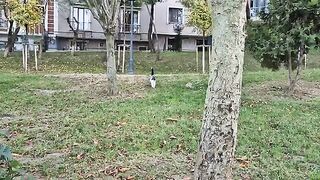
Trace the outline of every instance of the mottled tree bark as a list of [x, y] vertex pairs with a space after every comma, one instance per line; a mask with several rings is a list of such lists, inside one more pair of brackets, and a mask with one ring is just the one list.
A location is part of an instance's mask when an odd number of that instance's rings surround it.
[[107, 78], [108, 82], [107, 89], [107, 93], [110, 95], [114, 95], [118, 93], [118, 90], [116, 76], [116, 64], [115, 59], [114, 40], [114, 35], [111, 33], [107, 33], [105, 34], [106, 38], [106, 50], [107, 50], [106, 54], [107, 72]]
[[149, 23], [148, 34], [149, 50], [150, 48], [151, 52], [155, 52], [154, 42], [154, 38], [152, 37], [153, 29], [154, 14], [154, 10], [155, 4], [153, 1], [150, 5], [151, 6], [151, 10], [149, 15], [150, 15]]
[[245, 35], [244, 28], [246, 20], [246, 0], [211, 0], [213, 22], [214, 26], [212, 34], [213, 38], [213, 50], [212, 55], [213, 59], [210, 63], [209, 79], [202, 127], [200, 141], [195, 170], [195, 179], [200, 180], [205, 180], [214, 179], [218, 180], [225, 179], [232, 179], [232, 169], [234, 161], [235, 150], [237, 139], [237, 123], [239, 115], [242, 81]]
[[79, 33], [79, 22], [74, 16], [73, 19], [76, 24], [76, 27], [73, 27], [72, 22], [71, 23], [69, 16], [66, 20], [69, 26], [69, 27], [73, 32], [73, 38], [71, 43], [72, 47], [71, 52], [71, 56], [74, 56], [75, 54], [75, 53], [77, 46], [77, 41]]
[[105, 33], [106, 39], [106, 48], [107, 54], [106, 52], [107, 70], [107, 78], [108, 82], [107, 89], [109, 95], [114, 95], [118, 93], [118, 90], [116, 76], [116, 64], [115, 57], [114, 42], [114, 38], [116, 30], [117, 22], [120, 9], [120, 5], [121, 1], [119, 0], [107, 0], [109, 1], [101, 0], [84, 0], [84, 2], [88, 7], [93, 15], [94, 18], [99, 22]]
[[7, 40], [7, 44], [6, 44], [4, 53], [4, 57], [8, 57], [8, 56], [13, 50], [14, 44], [18, 34], [20, 30], [20, 27], [16, 27], [14, 30], [13, 24], [14, 26], [14, 21], [10, 20], [9, 23], [9, 28]]

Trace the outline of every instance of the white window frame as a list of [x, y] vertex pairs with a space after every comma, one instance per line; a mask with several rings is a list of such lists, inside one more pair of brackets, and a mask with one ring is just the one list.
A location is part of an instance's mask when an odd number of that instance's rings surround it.
[[170, 15], [169, 12], [170, 14], [170, 9], [182, 9], [182, 24], [185, 24], [185, 8], [183, 7], [172, 6], [168, 6], [167, 11], [167, 24], [176, 24], [171, 22], [170, 21]]
[[[76, 18], [79, 22], [79, 31], [91, 31], [91, 27], [92, 23], [91, 18], [92, 20], [92, 15], [89, 9], [84, 7], [78, 6], [71, 6], [71, 11], [70, 16], [71, 14], [70, 20], [75, 29], [76, 27], [76, 23], [75, 23], [73, 18], [75, 17], [74, 14], [76, 8], [78, 13], [80, 9], [83, 9], [83, 22], [80, 21], [79, 14], [77, 14], [77, 16]], [[87, 22], [86, 20], [87, 17]], [[82, 22], [82, 26], [81, 24]]]
[[[131, 10], [127, 8], [126, 8], [124, 12], [124, 9], [122, 6], [120, 14], [121, 21], [120, 32], [129, 32], [131, 31], [126, 31], [124, 26], [122, 25], [126, 25], [125, 22], [124, 15], [125, 17], [125, 11], [127, 12], [131, 12]], [[139, 32], [141, 28], [141, 20], [140, 16], [141, 14], [141, 10], [137, 9], [132, 10], [135, 12], [138, 12], [138, 21], [137, 23], [138, 27], [137, 31], [133, 31], [136, 33], [140, 33]]]
[[0, 29], [7, 29], [8, 28], [8, 24], [7, 19], [6, 19], [4, 10], [0, 10], [0, 18], [2, 22], [4, 25], [2, 26], [0, 26]]
[[[268, 7], [270, 2], [269, 0], [252, 0], [252, 4], [250, 1], [250, 6], [253, 6], [251, 7], [250, 8], [250, 16], [252, 17], [256, 17], [258, 16], [258, 12], [259, 13], [263, 10], [268, 11]], [[263, 7], [260, 3], [263, 3], [264, 5]]]

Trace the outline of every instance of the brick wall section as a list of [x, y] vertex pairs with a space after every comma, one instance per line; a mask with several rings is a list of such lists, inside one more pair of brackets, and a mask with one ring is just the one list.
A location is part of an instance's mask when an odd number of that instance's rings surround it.
[[48, 33], [53, 34], [54, 32], [54, 0], [49, 0], [48, 3], [48, 18], [47, 16], [48, 22]]

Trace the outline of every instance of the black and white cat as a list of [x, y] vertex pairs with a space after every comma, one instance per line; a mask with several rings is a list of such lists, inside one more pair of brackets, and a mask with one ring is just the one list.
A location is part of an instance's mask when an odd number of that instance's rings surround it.
[[150, 81], [151, 87], [154, 88], [156, 87], [156, 78], [154, 74], [154, 70], [155, 69], [151, 68], [151, 72]]

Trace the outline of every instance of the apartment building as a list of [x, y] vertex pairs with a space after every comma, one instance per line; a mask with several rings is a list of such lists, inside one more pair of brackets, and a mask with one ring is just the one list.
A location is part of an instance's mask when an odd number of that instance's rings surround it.
[[[32, 44], [36, 41], [40, 40], [44, 34], [49, 35], [54, 38], [54, 18], [55, 20], [54, 13], [54, 2], [52, 1], [48, 1], [48, 4], [45, 6], [46, 10], [45, 9], [46, 14], [44, 16], [43, 21], [44, 25], [39, 25], [33, 29], [31, 30], [30, 28], [29, 33], [29, 43]], [[7, 40], [7, 36], [9, 29], [9, 23], [6, 18], [4, 13], [4, 9], [0, 10], [0, 49], [4, 49]], [[25, 29], [21, 28], [18, 34], [15, 45], [14, 44], [14, 49], [19, 51], [22, 50], [22, 42], [23, 37], [26, 33]], [[31, 50], [33, 49], [33, 46], [30, 46]], [[15, 28], [16, 24], [14, 24]]]
[[[67, 21], [67, 17], [71, 19], [71, 26], [76, 26], [75, 18], [79, 23], [79, 31], [77, 45], [77, 50], [101, 50], [105, 49], [105, 37], [102, 29], [100, 25], [93, 17], [90, 11], [80, 4], [76, 4], [71, 6], [67, 6], [59, 0], [50, 0], [48, 3], [44, 20], [44, 24], [49, 50], [67, 50], [71, 48], [71, 43], [74, 35]], [[157, 32], [158, 38], [155, 47], [160, 47], [160, 50], [175, 50], [175, 46], [177, 34], [177, 29], [181, 29], [180, 38], [182, 51], [194, 51], [197, 45], [202, 44], [202, 36], [195, 28], [187, 25], [187, 21], [188, 9], [181, 4], [178, 0], [168, 0], [156, 3], [154, 13], [154, 21], [155, 27], [152, 32]], [[115, 39], [116, 45], [125, 43], [129, 45], [131, 23], [133, 27], [134, 50], [148, 50], [148, 36], [149, 21], [150, 17], [146, 5], [139, 7], [134, 7], [133, 16], [133, 22], [131, 22], [131, 14], [130, 7], [122, 7], [119, 15], [117, 33]], [[248, 0], [250, 11], [250, 15], [253, 19], [257, 17], [259, 12], [267, 10], [269, 0]], [[8, 29], [8, 23], [5, 18], [3, 12], [0, 12], [0, 48], [4, 47], [6, 40], [6, 36]], [[30, 43], [40, 38], [44, 31], [43, 27], [39, 26], [32, 32], [30, 32]], [[21, 50], [21, 45], [22, 37], [25, 33], [22, 27], [15, 46], [15, 50]]]
[[[183, 27], [181, 32], [182, 50], [185, 51], [191, 51], [195, 49], [197, 42], [200, 44], [202, 39], [201, 34], [196, 31], [195, 28], [187, 26], [187, 9], [179, 2], [175, 0], [166, 0], [168, 1], [156, 3], [154, 14], [155, 30], [157, 31], [159, 42], [154, 47], [160, 47], [161, 50], [173, 50], [176, 36], [175, 28], [178, 26]], [[80, 24], [79, 29], [79, 38], [77, 44], [78, 49], [82, 50], [87, 49], [105, 49], [105, 39], [102, 28], [101, 28], [99, 23], [95, 20], [89, 10], [82, 7], [81, 4], [72, 6], [68, 9], [63, 10], [57, 2], [55, 7], [57, 10], [58, 15], [55, 21], [57, 28], [55, 31], [55, 48], [61, 50], [70, 48], [73, 33], [70, 28], [66, 20], [67, 17], [75, 17]], [[150, 17], [146, 6], [142, 5], [141, 7], [134, 7], [133, 14], [133, 22], [131, 22], [131, 14], [130, 7], [122, 7], [119, 16], [117, 34], [115, 38], [116, 40], [115, 44], [122, 44], [124, 43], [129, 44], [131, 23], [133, 26], [133, 33], [134, 49], [139, 50], [148, 50], [148, 35], [149, 21]]]

